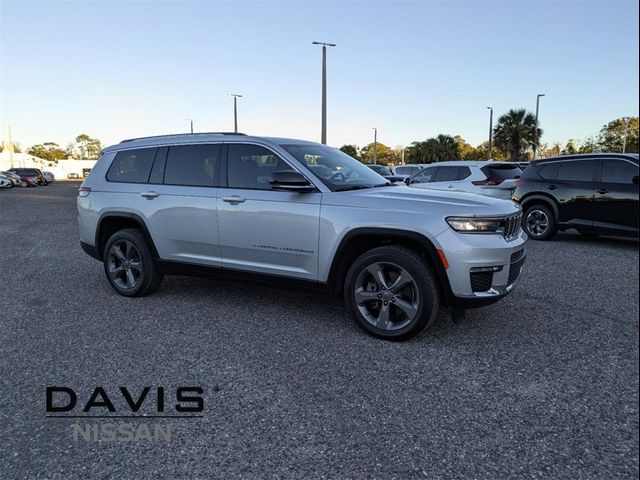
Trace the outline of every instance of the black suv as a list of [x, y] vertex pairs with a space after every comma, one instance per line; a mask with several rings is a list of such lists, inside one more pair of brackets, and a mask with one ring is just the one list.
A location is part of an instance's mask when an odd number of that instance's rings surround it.
[[584, 235], [607, 234], [638, 237], [638, 162], [638, 154], [603, 154], [570, 155], [545, 159], [531, 163], [516, 182], [517, 187], [512, 198], [523, 206], [524, 213], [523, 227], [531, 239], [546, 240], [551, 238], [561, 229], [574, 228]]

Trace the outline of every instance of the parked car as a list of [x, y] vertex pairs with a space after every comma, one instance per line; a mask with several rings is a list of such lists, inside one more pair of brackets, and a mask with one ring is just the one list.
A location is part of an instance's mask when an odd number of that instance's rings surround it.
[[20, 176], [23, 180], [26, 178], [30, 178], [35, 179], [38, 185], [47, 185], [47, 182], [42, 173], [40, 169], [34, 168], [13, 168], [8, 171], [14, 173]]
[[402, 182], [405, 177], [394, 175], [391, 170], [387, 167], [383, 165], [377, 164], [367, 164], [367, 168], [368, 167], [377, 173], [382, 176], [388, 181], [393, 183], [398, 182]]
[[44, 171], [42, 172], [44, 177], [47, 182], [48, 183], [52, 183], [55, 181], [55, 177], [53, 173], [46, 171]]
[[10, 179], [14, 187], [15, 186], [26, 187], [26, 182], [23, 181], [20, 176], [12, 172], [4, 171], [0, 173], [0, 174]]
[[11, 188], [13, 187], [13, 183], [10, 178], [7, 177], [1, 174], [0, 175], [0, 188]]
[[490, 161], [458, 161], [438, 162], [427, 167], [405, 181], [411, 187], [418, 188], [455, 191], [461, 191], [486, 195], [499, 198], [510, 199], [515, 189], [515, 180], [521, 175], [522, 171], [517, 163], [488, 160]]
[[524, 210], [524, 228], [530, 237], [537, 240], [547, 240], [553, 238], [557, 231], [572, 228], [585, 235], [608, 234], [637, 237], [639, 212], [638, 205], [638, 154], [603, 153], [561, 156], [533, 162], [524, 172], [518, 183], [513, 199], [521, 204]]
[[394, 186], [360, 162], [334, 148], [306, 141], [207, 133], [132, 139], [104, 149], [92, 172], [79, 188], [77, 207], [82, 250], [102, 262], [107, 279], [116, 292], [129, 298], [148, 294], [159, 288], [164, 273], [208, 273], [243, 278], [270, 278], [280, 285], [309, 285], [341, 291], [356, 323], [369, 334], [388, 339], [406, 339], [433, 325], [442, 304], [458, 309], [490, 304], [514, 291], [526, 256], [526, 236], [520, 227], [521, 209], [514, 201], [452, 192], [446, 198], [433, 191]]
[[67, 179], [80, 179], [80, 175], [76, 173], [72, 172], [67, 174]]
[[395, 176], [401, 177], [402, 181], [403, 181], [407, 178], [412, 176], [418, 173], [422, 169], [427, 165], [421, 164], [407, 164], [403, 165], [399, 165], [394, 167], [392, 171]]

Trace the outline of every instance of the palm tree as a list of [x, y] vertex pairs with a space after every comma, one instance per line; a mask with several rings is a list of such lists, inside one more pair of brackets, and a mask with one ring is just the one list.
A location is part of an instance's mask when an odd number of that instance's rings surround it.
[[496, 146], [508, 153], [512, 160], [521, 160], [525, 159], [525, 152], [539, 141], [542, 134], [542, 130], [538, 128], [536, 133], [536, 125], [535, 116], [524, 109], [511, 110], [499, 117], [493, 136]]

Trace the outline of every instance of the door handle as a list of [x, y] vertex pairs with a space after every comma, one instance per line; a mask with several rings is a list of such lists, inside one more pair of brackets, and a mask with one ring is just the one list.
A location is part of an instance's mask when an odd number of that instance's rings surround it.
[[448, 185], [448, 189], [449, 187], [450, 189], [455, 187], [453, 186], [455, 185]]
[[552, 184], [550, 186], [549, 184], [547, 188], [550, 190], [554, 190], [558, 188], [556, 185]]
[[140, 195], [145, 198], [150, 199], [152, 199], [158, 197], [159, 195], [157, 192], [153, 191], [150, 191], [146, 192], [142, 192]]
[[608, 190], [604, 188], [599, 188], [601, 189], [597, 189], [596, 192], [600, 194], [605, 194], [610, 192]]
[[245, 198], [234, 195], [232, 196], [222, 197], [222, 200], [233, 205], [237, 205], [238, 204], [246, 201], [246, 199]]

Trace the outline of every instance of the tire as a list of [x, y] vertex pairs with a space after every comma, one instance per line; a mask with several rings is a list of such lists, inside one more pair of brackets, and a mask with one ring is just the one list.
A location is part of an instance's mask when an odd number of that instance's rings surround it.
[[[344, 292], [346, 305], [357, 325], [370, 335], [387, 340], [406, 340], [433, 326], [437, 317], [440, 303], [440, 298], [434, 273], [429, 265], [419, 254], [408, 248], [397, 246], [377, 247], [366, 252], [356, 259], [349, 269], [345, 278]], [[402, 280], [405, 284], [399, 290], [392, 287]], [[378, 275], [382, 271], [382, 280]]]
[[151, 250], [141, 230], [136, 228], [128, 228], [115, 232], [107, 242], [103, 254], [103, 263], [106, 276], [113, 288], [121, 295], [129, 297], [138, 297], [150, 294], [160, 286], [163, 276], [160, 272]]
[[528, 206], [525, 212], [523, 222], [523, 227], [530, 239], [537, 240], [548, 240], [554, 237], [558, 230], [558, 224], [552, 211], [547, 206], [540, 204]]

